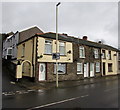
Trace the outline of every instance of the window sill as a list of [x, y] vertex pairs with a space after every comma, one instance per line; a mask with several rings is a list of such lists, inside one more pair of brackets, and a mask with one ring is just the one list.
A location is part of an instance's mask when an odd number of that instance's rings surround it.
[[99, 57], [97, 58], [93, 58], [95, 59], [99, 59]]
[[101, 71], [97, 72], [95, 73], [101, 73], [99, 72]]
[[77, 73], [77, 75], [83, 75], [83, 73]]
[[84, 59], [86, 57], [80, 57], [78, 58], [83, 58]]

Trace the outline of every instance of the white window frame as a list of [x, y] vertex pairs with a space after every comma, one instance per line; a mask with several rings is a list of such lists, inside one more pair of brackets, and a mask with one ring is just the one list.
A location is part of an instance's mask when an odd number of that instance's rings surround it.
[[[7, 49], [7, 55], [11, 55], [12, 57], [12, 48], [10, 47], [8, 48]], [[9, 50], [11, 50], [11, 54], [8, 53]]]
[[[85, 58], [85, 48], [83, 46], [79, 46], [79, 57], [81, 58]], [[81, 55], [81, 53], [82, 53], [82, 54]], [[83, 56], [82, 57], [82, 55], [83, 55]]]
[[[64, 63], [58, 63], [58, 74], [66, 74], [66, 64]], [[59, 66], [61, 66], [64, 65], [64, 69], [65, 67], [64, 72], [59, 72]], [[54, 64], [54, 74], [56, 74], [56, 64]]]
[[[44, 55], [45, 54], [52, 54], [52, 40], [48, 40], [46, 38], [45, 43]], [[50, 46], [51, 50], [49, 50], [49, 53], [46, 49], [46, 46]], [[46, 43], [46, 41], [50, 42], [48, 43]]]
[[98, 49], [94, 49], [94, 57], [95, 59], [99, 58], [98, 53]]
[[[77, 63], [77, 74], [83, 74], [83, 63]], [[79, 68], [80, 65], [80, 70], [78, 70]]]
[[[96, 62], [96, 72], [100, 72], [100, 62]], [[97, 66], [97, 64], [98, 64], [98, 65]]]
[[[60, 55], [65, 55], [65, 46], [65, 42], [59, 42], [59, 49]], [[60, 50], [61, 47], [64, 48], [63, 52], [64, 50], [64, 52], [63, 54]]]

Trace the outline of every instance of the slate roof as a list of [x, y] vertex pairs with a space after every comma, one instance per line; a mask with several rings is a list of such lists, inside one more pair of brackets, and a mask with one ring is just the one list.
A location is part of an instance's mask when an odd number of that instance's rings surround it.
[[[80, 39], [70, 36], [69, 36], [62, 34], [58, 34], [58, 40], [61, 40], [70, 42], [74, 43], [81, 44], [93, 47], [98, 48], [102, 48], [115, 51], [119, 51], [119, 50], [113, 47], [108, 45], [102, 44], [95, 42], [94, 42], [87, 40]], [[56, 39], [56, 33], [48, 32], [50, 33], [39, 34], [38, 32], [36, 35], [41, 37], [53, 39]]]
[[[68, 36], [64, 34], [58, 34], [58, 40], [60, 40], [74, 43], [85, 45], [97, 48], [102, 48], [115, 51], [119, 51], [119, 50], [113, 47], [108, 45], [102, 44], [95, 42], [94, 42], [87, 40], [79, 39], [75, 37], [72, 36]], [[31, 38], [35, 37], [39, 36], [37, 37], [42, 37], [52, 39], [56, 39], [56, 33], [49, 32], [47, 33], [36, 33], [34, 36], [30, 37], [27, 39], [19, 43], [18, 45], [26, 41], [27, 40], [31, 39]]]
[[32, 36], [33, 36], [37, 33], [43, 33], [43, 31], [42, 31], [37, 27], [36, 26], [31, 28], [30, 28], [23, 31], [19, 32], [19, 42], [21, 42], [31, 37]]

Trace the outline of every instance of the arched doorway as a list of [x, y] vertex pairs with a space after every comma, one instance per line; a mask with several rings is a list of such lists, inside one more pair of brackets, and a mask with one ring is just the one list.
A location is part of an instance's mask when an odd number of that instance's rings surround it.
[[22, 67], [21, 71], [22, 69], [22, 76], [26, 76], [31, 77], [33, 76], [33, 72], [32, 69], [33, 71], [32, 67], [32, 63], [28, 60], [24, 60], [21, 64], [21, 69]]

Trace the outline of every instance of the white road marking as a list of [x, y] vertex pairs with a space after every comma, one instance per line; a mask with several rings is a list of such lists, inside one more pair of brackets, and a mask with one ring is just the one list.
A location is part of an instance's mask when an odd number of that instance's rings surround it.
[[76, 97], [68, 99], [67, 99], [60, 101], [47, 104], [35, 107], [34, 107], [26, 110], [29, 110], [41, 108], [49, 106], [58, 104], [70, 101], [77, 99], [82, 98], [89, 96], [90, 95], [86, 95], [82, 96]]
[[83, 96], [80, 97], [83, 98], [88, 96], [90, 95], [85, 95]]

